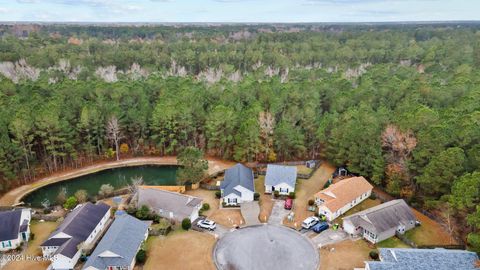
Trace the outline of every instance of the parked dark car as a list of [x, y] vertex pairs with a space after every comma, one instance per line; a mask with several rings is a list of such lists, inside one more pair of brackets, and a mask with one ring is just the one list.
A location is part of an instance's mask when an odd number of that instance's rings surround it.
[[312, 227], [312, 230], [317, 233], [319, 233], [323, 231], [328, 229], [329, 227], [328, 223], [324, 222], [320, 222], [318, 223]]
[[288, 210], [291, 210], [292, 209], [293, 201], [291, 198], [286, 198], [284, 205], [284, 208]]

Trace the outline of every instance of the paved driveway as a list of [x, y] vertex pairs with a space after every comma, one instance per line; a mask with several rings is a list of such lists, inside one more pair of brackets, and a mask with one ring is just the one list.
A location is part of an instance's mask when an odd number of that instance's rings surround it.
[[203, 217], [196, 219], [192, 224], [192, 229], [198, 231], [208, 233], [212, 235], [216, 238], [221, 238], [225, 233], [232, 231], [228, 227], [221, 225], [217, 223], [216, 225], [216, 229], [212, 231], [199, 227], [197, 224], [198, 221], [204, 219], [204, 217]]
[[335, 231], [333, 229], [329, 229], [327, 230], [322, 232], [316, 236], [310, 239], [317, 247], [321, 247], [329, 244], [333, 244], [344, 240], [349, 238], [348, 234], [341, 229], [339, 229]]
[[275, 200], [274, 203], [271, 215], [270, 216], [268, 222], [268, 224], [275, 225], [282, 225], [283, 223], [283, 219], [287, 216], [290, 211], [291, 210], [285, 210], [284, 207], [284, 201], [282, 200]]
[[241, 205], [241, 213], [245, 221], [245, 225], [247, 226], [260, 224], [260, 222], [258, 218], [259, 217], [260, 209], [258, 202], [259, 201], [251, 201], [253, 202], [249, 202], [243, 203]]
[[218, 270], [253, 270], [289, 269], [302, 270], [313, 270], [318, 269], [319, 259], [319, 253], [309, 240], [294, 230], [283, 226], [269, 225], [257, 225], [242, 228], [227, 234], [217, 242], [213, 252], [214, 260]]

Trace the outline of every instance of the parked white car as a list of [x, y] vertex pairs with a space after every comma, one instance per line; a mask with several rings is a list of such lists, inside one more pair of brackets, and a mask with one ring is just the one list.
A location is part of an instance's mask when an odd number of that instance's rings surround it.
[[216, 227], [216, 223], [213, 221], [206, 219], [202, 219], [204, 220], [199, 220], [197, 223], [197, 225], [201, 228], [210, 230], [214, 230]]
[[319, 218], [315, 216], [313, 216], [306, 218], [302, 223], [302, 227], [306, 229], [310, 229], [313, 226], [319, 222]]

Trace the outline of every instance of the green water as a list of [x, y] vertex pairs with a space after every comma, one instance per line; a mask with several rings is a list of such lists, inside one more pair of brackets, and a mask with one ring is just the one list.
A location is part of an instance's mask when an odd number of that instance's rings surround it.
[[22, 200], [26, 203], [34, 207], [41, 207], [41, 203], [47, 199], [53, 205], [55, 202], [58, 194], [62, 188], [66, 188], [67, 192], [67, 196], [71, 196], [78, 190], [83, 189], [87, 191], [90, 196], [96, 196], [102, 184], [110, 184], [116, 189], [124, 187], [131, 183], [132, 177], [143, 177], [144, 183], [147, 185], [176, 185], [176, 166], [137, 166], [133, 167], [126, 167], [110, 169], [74, 178], [69, 180], [56, 183], [43, 187], [29, 194]]

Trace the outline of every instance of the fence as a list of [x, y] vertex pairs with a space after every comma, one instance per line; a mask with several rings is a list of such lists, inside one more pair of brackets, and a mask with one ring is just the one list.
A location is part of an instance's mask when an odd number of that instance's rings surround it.
[[51, 221], [55, 222], [62, 217], [60, 216], [54, 216], [50, 215], [40, 214], [36, 213], [38, 214], [33, 214], [32, 217], [33, 220], [38, 220]]
[[206, 183], [201, 183], [200, 186], [202, 189], [211, 190], [220, 190], [220, 186], [208, 184]]

